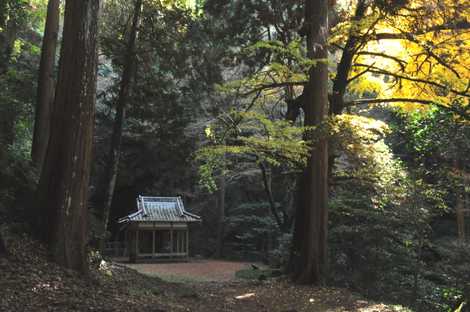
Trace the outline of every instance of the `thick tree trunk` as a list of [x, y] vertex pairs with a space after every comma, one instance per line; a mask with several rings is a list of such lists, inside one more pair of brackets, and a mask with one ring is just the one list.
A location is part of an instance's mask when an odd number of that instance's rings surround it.
[[33, 140], [31, 156], [33, 163], [40, 173], [47, 149], [50, 131], [51, 115], [51, 111], [54, 98], [54, 66], [55, 60], [59, 26], [60, 10], [60, 0], [49, 0], [47, 12], [47, 16], [41, 54], [38, 82], [37, 98], [35, 119]]
[[100, 0], [66, 0], [62, 45], [57, 86], [52, 117], [51, 133], [38, 189], [39, 207], [38, 215], [41, 221], [41, 227], [55, 261], [68, 268], [86, 272], [88, 267], [86, 254], [87, 234], [86, 236], [88, 188], [91, 160], [96, 91], [98, 11], [100, 7]]
[[218, 195], [217, 202], [217, 227], [216, 248], [216, 257], [220, 259], [223, 255], [224, 230], [225, 220], [225, 178], [222, 174], [219, 180], [219, 187], [217, 195]]
[[[294, 280], [299, 283], [319, 283], [324, 281], [327, 270], [327, 240], [328, 212], [327, 208], [328, 192], [327, 176], [328, 172], [328, 144], [326, 139], [319, 138], [313, 146], [310, 158], [301, 179], [295, 225], [292, 257], [291, 262]], [[327, 50], [328, 26], [328, 0], [306, 0], [305, 13], [306, 11], [307, 41], [308, 57], [318, 62], [309, 70], [309, 83], [305, 86], [304, 99], [305, 126], [318, 126], [324, 121], [328, 113], [328, 67], [327, 62], [328, 54]]]
[[105, 169], [105, 189], [103, 210], [102, 217], [102, 227], [103, 231], [101, 237], [100, 247], [103, 249], [107, 229], [109, 221], [109, 216], [115, 187], [117, 178], [120, 159], [122, 136], [123, 123], [125, 119], [126, 107], [128, 101], [133, 73], [135, 72], [136, 60], [136, 43], [138, 36], [139, 27], [142, 8], [142, 0], [136, 0], [134, 10], [132, 27], [130, 33], [122, 76], [119, 95], [116, 108], [116, 114], [114, 123], [110, 149], [107, 159], [107, 166]]

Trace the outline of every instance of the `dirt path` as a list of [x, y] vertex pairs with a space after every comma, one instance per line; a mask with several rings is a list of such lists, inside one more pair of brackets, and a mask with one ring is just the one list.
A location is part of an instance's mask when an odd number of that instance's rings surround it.
[[243, 269], [250, 268], [251, 263], [213, 260], [198, 260], [184, 263], [152, 263], [126, 264], [124, 265], [148, 276], [156, 276], [172, 283], [167, 286], [162, 302], [168, 305], [168, 311], [190, 311], [201, 312], [209, 311], [284, 312], [322, 311], [326, 312], [341, 311], [380, 312], [394, 311], [393, 309], [382, 304], [371, 303], [353, 295], [349, 291], [342, 289], [324, 288], [294, 285], [284, 278], [273, 279], [262, 281], [251, 281], [235, 278], [235, 272]]
[[385, 305], [372, 303], [353, 295], [348, 291], [343, 289], [323, 288], [294, 285], [283, 279], [278, 279], [260, 282], [249, 282], [245, 281], [231, 282], [212, 282], [181, 284], [180, 288], [176, 290], [177, 295], [173, 294], [173, 299], [166, 302], [170, 304], [169, 311], [218, 312], [319, 312], [386, 312], [399, 311]]
[[249, 267], [251, 263], [214, 260], [191, 260], [190, 262], [170, 263], [138, 263], [136, 264], [122, 263], [126, 266], [146, 275], [157, 276], [165, 280], [170, 281], [217, 282], [224, 282], [236, 280], [235, 273], [238, 271]]

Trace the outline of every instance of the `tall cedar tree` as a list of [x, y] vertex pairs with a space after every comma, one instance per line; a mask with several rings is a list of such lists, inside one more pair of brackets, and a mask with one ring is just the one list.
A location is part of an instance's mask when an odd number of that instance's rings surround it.
[[116, 114], [113, 127], [110, 150], [107, 159], [107, 163], [104, 175], [104, 190], [103, 221], [103, 232], [101, 236], [101, 248], [103, 248], [106, 230], [108, 225], [109, 216], [115, 187], [119, 165], [121, 149], [123, 123], [125, 119], [126, 110], [126, 106], [128, 102], [133, 73], [135, 72], [136, 62], [136, 42], [138, 38], [138, 33], [140, 25], [142, 6], [142, 0], [136, 0], [135, 2], [132, 25], [127, 46], [123, 71], [120, 85], [120, 89], [116, 109]]
[[49, 0], [48, 5], [44, 36], [42, 46], [41, 57], [38, 78], [38, 84], [36, 110], [34, 128], [33, 142], [32, 147], [31, 156], [33, 163], [40, 173], [46, 153], [50, 133], [50, 129], [52, 106], [54, 99], [54, 66], [55, 60], [59, 26], [60, 10], [60, 0]]
[[96, 93], [98, 16], [100, 0], [67, 0], [65, 6], [65, 14], [62, 46], [59, 67], [58, 81], [53, 109], [50, 139], [38, 189], [40, 228], [49, 246], [55, 261], [68, 268], [87, 272], [86, 250], [87, 234], [86, 236], [88, 187], [91, 160]]
[[[322, 282], [325, 277], [327, 265], [327, 236], [328, 214], [327, 206], [328, 194], [327, 180], [328, 172], [328, 146], [327, 139], [321, 138], [314, 142], [308, 162], [300, 180], [299, 195], [294, 232], [293, 251], [291, 260], [293, 277], [296, 282], [305, 284]], [[307, 45], [308, 57], [316, 62], [309, 71], [309, 80], [304, 90], [303, 107], [305, 115], [305, 127], [318, 126], [325, 120], [328, 113], [328, 67], [327, 60], [328, 54], [327, 49], [328, 27], [328, 0], [306, 0], [305, 7], [305, 27], [307, 38]]]

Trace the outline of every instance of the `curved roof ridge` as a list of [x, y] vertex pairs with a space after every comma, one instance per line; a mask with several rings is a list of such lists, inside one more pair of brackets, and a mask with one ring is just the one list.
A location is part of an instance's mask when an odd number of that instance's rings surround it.
[[186, 212], [180, 196], [178, 196], [177, 199], [177, 208], [179, 211], [180, 216], [184, 216], [185, 212]]
[[173, 197], [165, 197], [143, 196], [139, 195], [136, 200], [137, 206], [137, 211], [123, 218], [119, 219], [118, 223], [135, 221], [152, 222], [201, 222], [201, 217], [186, 211], [181, 196]]
[[186, 211], [184, 211], [184, 214], [194, 218], [201, 219], [201, 217]]
[[158, 200], [156, 201], [163, 200], [168, 200], [173, 202], [178, 200], [176, 199], [179, 197], [173, 196], [174, 197], [167, 196], [169, 197], [157, 196], [140, 196], [140, 195], [138, 196], [144, 200], [144, 201], [147, 200]]

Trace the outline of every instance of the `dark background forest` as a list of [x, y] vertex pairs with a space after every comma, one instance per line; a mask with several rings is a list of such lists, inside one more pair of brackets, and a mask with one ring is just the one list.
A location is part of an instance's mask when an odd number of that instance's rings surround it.
[[[318, 259], [318, 274], [309, 272], [308, 282], [347, 288], [375, 299], [399, 303], [421, 311], [453, 311], [470, 298], [469, 232], [470, 198], [470, 8], [466, 0], [406, 0], [312, 1], [312, 21], [307, 21], [309, 9], [302, 1], [255, 0], [157, 1], [106, 0], [101, 3], [100, 16], [89, 21], [97, 46], [84, 42], [81, 52], [73, 45], [80, 37], [66, 21], [97, 11], [98, 1], [81, 1], [0, 0], [0, 250], [0, 254], [7, 253], [9, 232], [22, 232], [49, 243], [55, 236], [53, 221], [85, 229], [83, 241], [84, 250], [103, 250], [106, 242], [124, 240], [116, 220], [134, 211], [137, 195], [181, 196], [188, 210], [201, 216], [203, 221], [192, 229], [191, 255], [262, 262], [293, 275], [295, 282], [306, 282], [304, 267], [313, 258]], [[72, 191], [87, 195], [75, 207], [87, 206], [77, 218], [88, 222], [74, 223], [52, 209], [62, 201], [55, 192], [62, 183], [70, 183]], [[87, 167], [77, 169], [89, 183], [78, 190], [67, 176], [68, 165], [60, 160], [70, 148], [87, 159]], [[314, 245], [319, 256], [298, 260], [295, 255], [304, 253], [303, 242], [309, 239], [308, 211], [319, 212], [309, 226], [329, 234]], [[89, 93], [75, 88], [71, 77], [92, 77], [96, 68], [96, 106]], [[71, 109], [56, 103], [72, 103], [75, 99], [90, 106], [75, 117], [63, 118]], [[75, 250], [57, 262], [76, 269], [84, 263], [71, 263]], [[67, 52], [76, 49], [73, 60], [86, 65], [66, 68]], [[319, 26], [329, 28], [329, 36], [322, 39], [313, 35]], [[75, 127], [77, 141], [60, 136]], [[93, 90], [93, 78], [79, 84], [85, 90]], [[311, 102], [327, 104], [308, 107]], [[84, 146], [73, 147], [79, 140]]]

